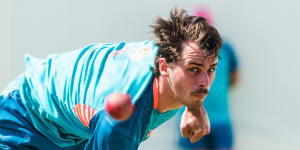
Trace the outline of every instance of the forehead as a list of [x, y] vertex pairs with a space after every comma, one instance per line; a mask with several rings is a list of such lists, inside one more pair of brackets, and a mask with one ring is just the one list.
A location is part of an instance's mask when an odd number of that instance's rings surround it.
[[203, 62], [210, 64], [216, 63], [218, 60], [218, 58], [213, 56], [208, 56], [208, 52], [200, 49], [198, 45], [192, 42], [186, 42], [184, 43], [183, 44], [183, 52], [182, 50], [181, 60], [185, 63], [192, 63], [190, 62], [197, 63], [205, 63]]

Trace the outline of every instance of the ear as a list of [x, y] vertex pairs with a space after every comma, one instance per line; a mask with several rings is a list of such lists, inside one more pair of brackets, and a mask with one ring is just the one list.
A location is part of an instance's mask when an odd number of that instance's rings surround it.
[[169, 75], [168, 70], [168, 65], [165, 58], [160, 58], [159, 63], [159, 67], [160, 75], [163, 76], [168, 76]]

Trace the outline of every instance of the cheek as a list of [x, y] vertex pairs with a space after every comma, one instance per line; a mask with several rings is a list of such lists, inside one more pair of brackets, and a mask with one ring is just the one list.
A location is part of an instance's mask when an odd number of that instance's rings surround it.
[[185, 90], [191, 86], [191, 81], [188, 75], [187, 76], [184, 72], [180, 71], [181, 72], [177, 72], [173, 77], [174, 85], [176, 88], [180, 93], [184, 93]]
[[211, 86], [215, 78], [215, 73], [214, 73], [210, 76], [210, 80], [209, 83], [210, 81], [210, 86]]
[[185, 80], [185, 79], [187, 76], [186, 72], [183, 72], [185, 71], [180, 68], [177, 68], [177, 69], [173, 71], [173, 77], [180, 82], [180, 81]]

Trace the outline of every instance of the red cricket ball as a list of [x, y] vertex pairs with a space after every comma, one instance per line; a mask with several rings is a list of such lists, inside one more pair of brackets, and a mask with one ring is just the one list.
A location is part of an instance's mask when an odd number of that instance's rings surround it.
[[117, 120], [121, 121], [125, 121], [129, 119], [132, 115], [134, 111], [134, 107], [132, 103], [131, 104], [131, 99], [130, 95], [121, 93], [113, 93], [109, 95], [106, 100], [106, 110], [111, 117]]

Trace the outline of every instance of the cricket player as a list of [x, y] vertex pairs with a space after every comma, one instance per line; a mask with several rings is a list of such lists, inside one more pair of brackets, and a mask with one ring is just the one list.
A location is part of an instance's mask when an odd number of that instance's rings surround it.
[[[214, 79], [220, 49], [222, 45], [222, 40], [216, 29], [208, 24], [205, 18], [187, 15], [184, 10], [175, 9], [170, 12], [170, 18], [157, 18], [156, 22], [152, 27], [156, 39], [152, 41], [146, 40], [142, 42], [130, 43], [125, 42], [101, 44], [97, 43], [75, 50], [59, 54], [54, 54], [40, 60], [29, 55], [25, 56], [26, 66], [26, 71], [9, 84], [0, 97], [0, 149], [37, 149], [48, 150], [59, 149], [136, 150], [141, 142], [147, 139], [153, 130], [174, 115], [181, 106], [187, 107], [182, 115], [181, 128], [182, 135], [194, 142], [210, 132], [209, 119], [202, 104]], [[135, 106], [135, 110], [131, 117], [125, 121], [114, 120], [105, 110], [106, 97], [115, 92], [125, 93], [131, 95], [131, 101]]]

